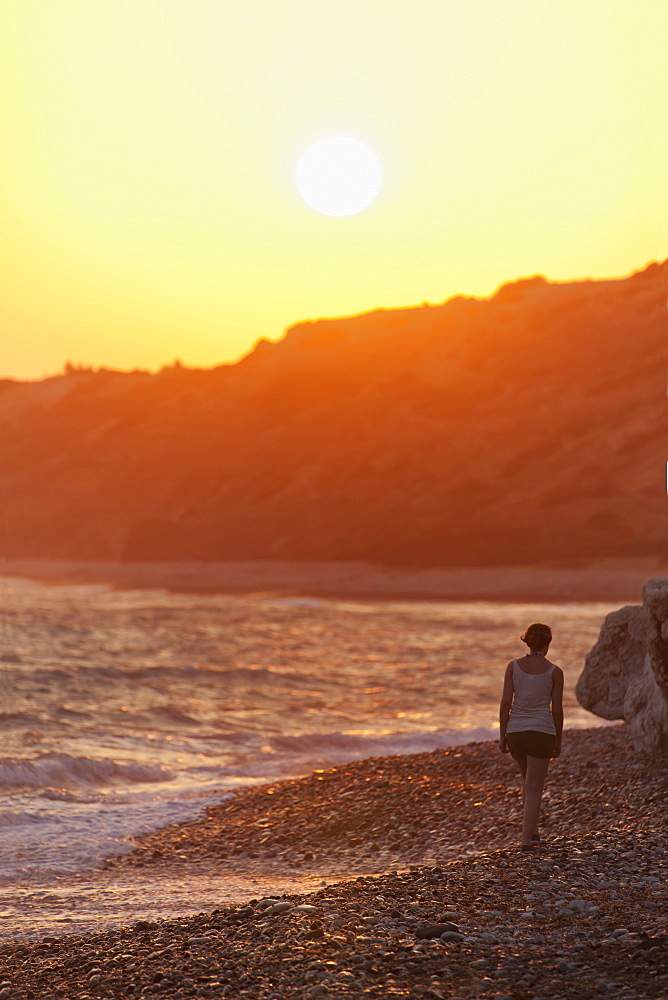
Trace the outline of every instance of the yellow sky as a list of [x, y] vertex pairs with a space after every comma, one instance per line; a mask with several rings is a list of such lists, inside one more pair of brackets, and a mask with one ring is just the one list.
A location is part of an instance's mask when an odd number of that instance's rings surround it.
[[[239, 357], [261, 336], [276, 340], [287, 326], [301, 319], [444, 299], [456, 293], [487, 295], [504, 280], [540, 272], [553, 279], [623, 275], [668, 255], [668, 1], [658, 0], [247, 0], [4, 0], [0, 7], [0, 170], [0, 376], [38, 377], [61, 369], [65, 361], [124, 368], [159, 367], [176, 359], [203, 367]], [[377, 201], [359, 215], [337, 218], [318, 214], [300, 200], [294, 177], [297, 160], [311, 142], [328, 135], [350, 135], [373, 148], [385, 176]]]

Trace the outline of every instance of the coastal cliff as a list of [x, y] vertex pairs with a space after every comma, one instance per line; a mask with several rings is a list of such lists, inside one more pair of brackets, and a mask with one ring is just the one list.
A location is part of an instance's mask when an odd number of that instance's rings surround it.
[[101, 560], [359, 560], [397, 566], [555, 565], [610, 559], [666, 558], [663, 501], [656, 479], [663, 462], [660, 428], [665, 317], [664, 266], [655, 264], [626, 279], [554, 284], [539, 276], [506, 285], [488, 300], [458, 297], [445, 303], [299, 324], [278, 343], [261, 342], [241, 362], [208, 370], [188, 370], [177, 364], [156, 373], [69, 369], [41, 382], [0, 381], [0, 557]]

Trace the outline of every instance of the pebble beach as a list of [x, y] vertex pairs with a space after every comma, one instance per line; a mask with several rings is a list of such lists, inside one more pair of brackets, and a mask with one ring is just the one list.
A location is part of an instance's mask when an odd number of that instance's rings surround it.
[[[243, 789], [189, 822], [169, 826], [137, 839], [134, 851], [106, 860], [100, 879], [161, 877], [166, 871], [196, 882], [203, 871], [232, 879], [260, 877], [279, 888], [188, 917], [141, 921], [97, 934], [71, 934], [0, 945], [0, 998], [45, 998], [234, 997], [265, 1000], [304, 997], [407, 997], [434, 1000], [516, 1000], [520, 998], [589, 1000], [593, 997], [658, 998], [668, 995], [668, 760], [643, 760], [634, 752], [624, 726], [566, 731], [562, 756], [552, 764], [544, 804], [539, 849], [526, 855], [518, 850], [520, 815], [519, 780], [512, 761], [488, 741], [424, 753], [365, 759], [293, 779]], [[288, 875], [311, 891], [279, 891]]]

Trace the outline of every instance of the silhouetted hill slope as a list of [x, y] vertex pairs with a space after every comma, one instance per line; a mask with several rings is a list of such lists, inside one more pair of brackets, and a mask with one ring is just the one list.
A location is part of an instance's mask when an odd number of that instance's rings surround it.
[[662, 422], [666, 314], [664, 266], [655, 264], [627, 279], [551, 284], [539, 276], [504, 286], [489, 300], [458, 297], [443, 304], [298, 324], [277, 344], [262, 342], [240, 363], [209, 370], [166, 369], [159, 373], [72, 372], [36, 383], [0, 382], [0, 551], [9, 557], [157, 559], [356, 559], [411, 565], [496, 564], [665, 554]]

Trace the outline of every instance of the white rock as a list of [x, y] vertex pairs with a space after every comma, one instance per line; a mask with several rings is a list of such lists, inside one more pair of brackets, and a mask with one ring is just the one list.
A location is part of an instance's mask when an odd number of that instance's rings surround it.
[[649, 580], [643, 589], [643, 606], [626, 607], [606, 617], [597, 642], [586, 658], [584, 668], [576, 687], [576, 696], [583, 707], [605, 719], [623, 719], [627, 722], [636, 748], [646, 754], [668, 753], [668, 579]]
[[627, 606], [606, 616], [597, 642], [585, 659], [585, 666], [576, 686], [576, 695], [581, 705], [593, 713], [609, 720], [624, 719], [624, 702], [630, 681], [642, 673], [644, 658], [645, 619], [642, 606]]

